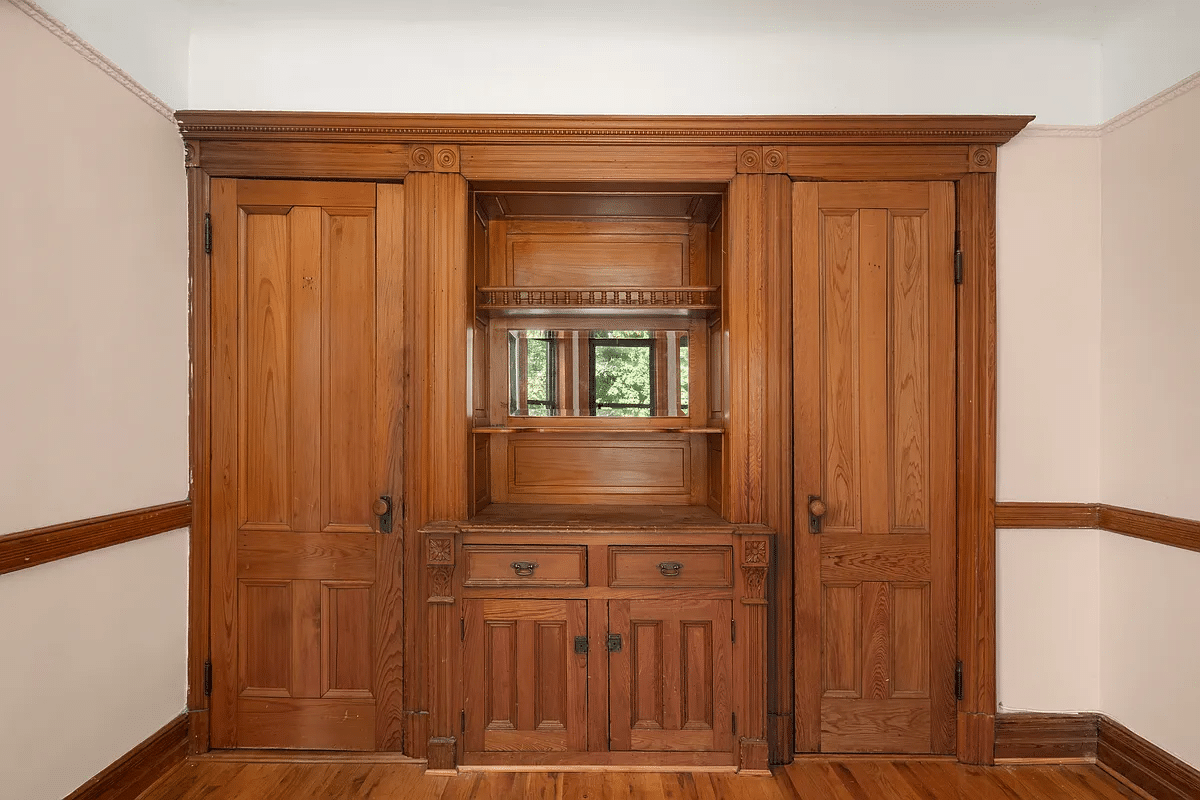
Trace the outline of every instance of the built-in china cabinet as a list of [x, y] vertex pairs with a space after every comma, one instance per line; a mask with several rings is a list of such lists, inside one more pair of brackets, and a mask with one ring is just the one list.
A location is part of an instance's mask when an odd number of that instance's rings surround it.
[[1029, 120], [1009, 117], [831, 118], [545, 118], [181, 112], [191, 198], [194, 523], [189, 701], [194, 749], [261, 748], [392, 751], [427, 760], [429, 768], [664, 766], [761, 771], [800, 752], [956, 753], [963, 761], [988, 762], [995, 704], [991, 500], [994, 482], [994, 186], [996, 149]]

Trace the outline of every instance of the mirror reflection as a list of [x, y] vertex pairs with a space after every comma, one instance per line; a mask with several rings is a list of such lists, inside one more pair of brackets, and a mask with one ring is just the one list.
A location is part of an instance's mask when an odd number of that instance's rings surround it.
[[509, 359], [509, 413], [515, 416], [674, 417], [688, 417], [689, 347], [687, 330], [510, 330], [508, 339]]

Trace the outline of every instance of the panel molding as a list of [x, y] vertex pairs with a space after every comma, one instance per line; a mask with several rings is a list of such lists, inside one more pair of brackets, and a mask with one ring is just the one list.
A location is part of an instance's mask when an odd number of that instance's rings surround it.
[[176, 502], [79, 520], [0, 536], [0, 575], [186, 527], [192, 523], [192, 507], [189, 499]]
[[1200, 521], [1176, 517], [1135, 509], [1104, 504], [1049, 503], [1032, 502], [1007, 502], [996, 504], [995, 518], [997, 529], [1099, 529], [1174, 547], [1200, 552]]
[[114, 762], [69, 795], [64, 800], [133, 800], [162, 776], [186, 759], [189, 734], [188, 714], [181, 714]]
[[1107, 716], [1099, 713], [1023, 713], [997, 714], [995, 731], [995, 759], [1007, 763], [1036, 762], [1082, 762], [1097, 763], [1139, 789], [1160, 800], [1184, 800], [1200, 796], [1200, 772]]

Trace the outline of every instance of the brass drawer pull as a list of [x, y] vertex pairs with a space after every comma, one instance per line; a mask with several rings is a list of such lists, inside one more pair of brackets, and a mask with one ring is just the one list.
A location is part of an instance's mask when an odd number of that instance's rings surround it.
[[663, 576], [670, 577], [675, 577], [679, 576], [683, 565], [679, 562], [660, 562], [657, 566]]
[[526, 561], [515, 561], [510, 564], [517, 576], [524, 577], [532, 576], [535, 570], [538, 566], [538, 562]]

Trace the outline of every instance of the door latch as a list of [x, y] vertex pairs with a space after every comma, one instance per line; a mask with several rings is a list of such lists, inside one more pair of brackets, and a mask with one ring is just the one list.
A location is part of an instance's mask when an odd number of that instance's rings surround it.
[[391, 496], [384, 495], [374, 502], [372, 510], [379, 519], [379, 527], [381, 533], [391, 533], [393, 530], [393, 505]]
[[622, 635], [611, 633], [607, 635], [606, 644], [607, 649], [609, 653], [620, 652], [622, 649]]

